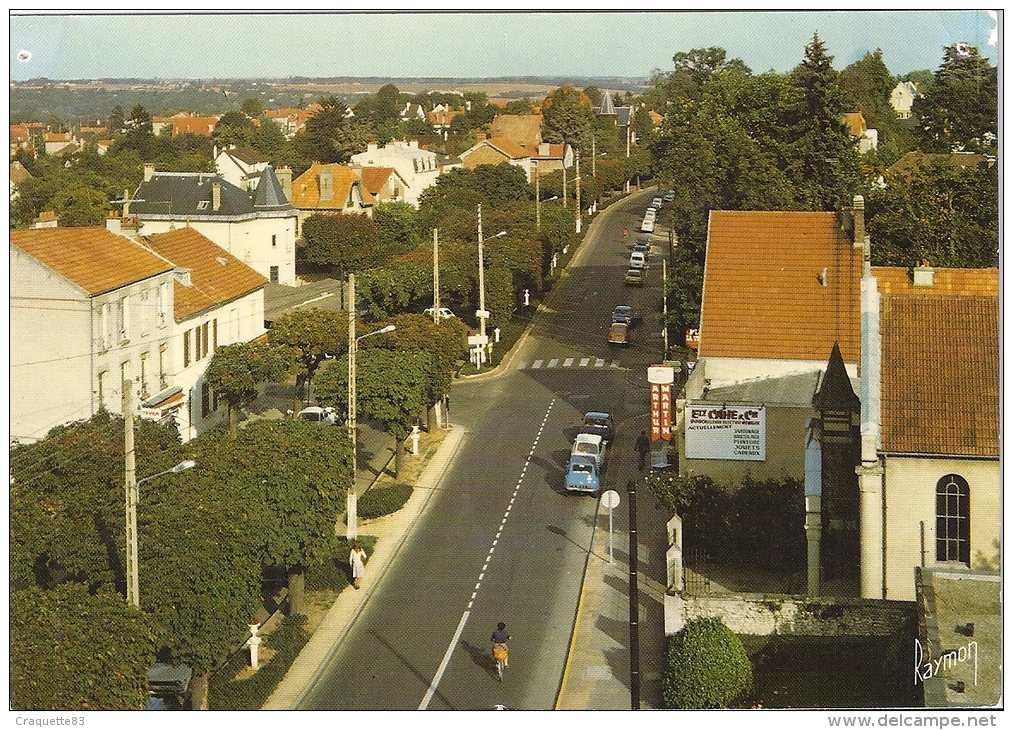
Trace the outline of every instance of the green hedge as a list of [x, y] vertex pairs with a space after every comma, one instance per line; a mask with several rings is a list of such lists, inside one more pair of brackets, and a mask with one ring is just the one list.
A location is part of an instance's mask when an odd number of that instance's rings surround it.
[[[339, 592], [351, 584], [349, 564], [349, 554], [351, 550], [351, 543], [343, 536], [334, 537], [333, 558], [325, 559], [321, 565], [313, 566], [306, 571], [304, 588], [308, 591], [330, 590]], [[372, 556], [377, 540], [376, 536], [364, 535], [359, 535], [358, 540], [368, 556]]]
[[258, 710], [276, 688], [310, 637], [304, 627], [306, 616], [293, 616], [284, 618], [278, 628], [265, 637], [264, 645], [276, 651], [273, 657], [249, 678], [241, 680], [233, 679], [240, 670], [249, 664], [249, 651], [244, 649], [233, 656], [226, 665], [212, 675], [209, 684], [209, 710]]
[[670, 638], [663, 681], [663, 694], [666, 708], [705, 709], [728, 707], [746, 697], [752, 690], [753, 680], [752, 665], [741, 640], [717, 617], [689, 619], [683, 629]]
[[357, 499], [357, 516], [362, 519], [371, 519], [394, 513], [402, 508], [411, 496], [413, 491], [413, 486], [405, 484], [395, 484], [388, 487], [373, 487]]

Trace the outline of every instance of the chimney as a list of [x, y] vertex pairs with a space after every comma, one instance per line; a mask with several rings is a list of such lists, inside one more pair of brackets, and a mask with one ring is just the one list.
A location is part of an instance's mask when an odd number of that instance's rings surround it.
[[367, 144], [367, 152], [377, 152], [378, 148], [378, 147], [377, 143], [373, 142], [371, 142]]
[[125, 188], [124, 191], [123, 218], [129, 217], [130, 198], [129, 190]]
[[292, 171], [290, 167], [286, 166], [283, 166], [274, 171], [284, 194], [287, 200], [291, 202], [292, 194]]
[[934, 270], [931, 266], [929, 260], [922, 260], [919, 265], [913, 269], [913, 286], [918, 287], [932, 287], [934, 282]]
[[549, 143], [539, 143], [538, 148], [538, 157], [548, 157], [550, 153], [550, 147]]
[[333, 171], [328, 169], [324, 169], [320, 171], [319, 180], [319, 200], [321, 203], [328, 202], [333, 202], [334, 198], [333, 181]]
[[48, 228], [58, 228], [58, 218], [53, 210], [48, 210], [46, 211], [42, 211], [38, 217], [33, 220], [32, 227], [37, 229]]
[[144, 181], [149, 181], [152, 179], [155, 169], [153, 163], [145, 163], [144, 168]]
[[418, 140], [419, 139], [413, 139], [409, 141], [409, 147], [417, 149], [419, 145]]
[[218, 180], [214, 180], [212, 187], [212, 211], [218, 211], [221, 206], [221, 182]]
[[856, 247], [863, 246], [865, 237], [864, 202], [863, 196], [859, 195], [855, 195], [853, 199], [853, 208], [854, 230], [853, 242]]

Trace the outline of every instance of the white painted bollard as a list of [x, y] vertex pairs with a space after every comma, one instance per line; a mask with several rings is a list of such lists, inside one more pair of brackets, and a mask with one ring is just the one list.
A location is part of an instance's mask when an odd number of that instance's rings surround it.
[[261, 623], [252, 623], [248, 625], [251, 635], [247, 642], [250, 652], [250, 656], [251, 666], [253, 670], [259, 670], [259, 645], [262, 640], [258, 633]]
[[412, 442], [412, 456], [418, 456], [419, 450], [418, 446], [419, 442], [419, 430], [418, 426], [413, 426], [411, 434]]
[[530, 305], [530, 300], [529, 289], [525, 289], [524, 292], [524, 306], [526, 307]]

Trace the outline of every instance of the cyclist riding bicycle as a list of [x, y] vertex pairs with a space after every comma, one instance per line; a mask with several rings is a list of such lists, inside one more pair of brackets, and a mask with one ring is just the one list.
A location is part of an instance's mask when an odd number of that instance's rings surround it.
[[496, 630], [492, 634], [491, 640], [493, 645], [492, 649], [493, 657], [497, 662], [502, 660], [504, 667], [508, 667], [508, 650], [507, 643], [510, 638], [510, 634], [506, 630], [506, 623], [499, 622]]

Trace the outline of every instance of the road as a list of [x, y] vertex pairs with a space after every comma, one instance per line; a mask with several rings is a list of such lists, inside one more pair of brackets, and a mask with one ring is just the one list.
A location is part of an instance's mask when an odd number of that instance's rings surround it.
[[[629, 251], [621, 235], [625, 226], [632, 236], [652, 193], [641, 193], [604, 213], [535, 319], [531, 333], [495, 376], [458, 381], [453, 387], [451, 420], [466, 432], [458, 455], [425, 513], [356, 622], [300, 705], [300, 709], [341, 710], [485, 709], [500, 704], [519, 709], [552, 709], [563, 673], [593, 527], [596, 499], [563, 491], [562, 480], [570, 443], [585, 410], [611, 411], [618, 426], [617, 448], [632, 448], [631, 420], [647, 413], [646, 366], [660, 357], [662, 341], [652, 302], [660, 302], [660, 266], [652, 266], [643, 290], [622, 285]], [[605, 341], [611, 310], [617, 304], [633, 304], [644, 318], [633, 331], [633, 346], [617, 353]], [[504, 621], [512, 635], [510, 665], [503, 683], [495, 681], [489, 638], [498, 621]], [[620, 489], [633, 474], [632, 460], [611, 455], [604, 486]]]

